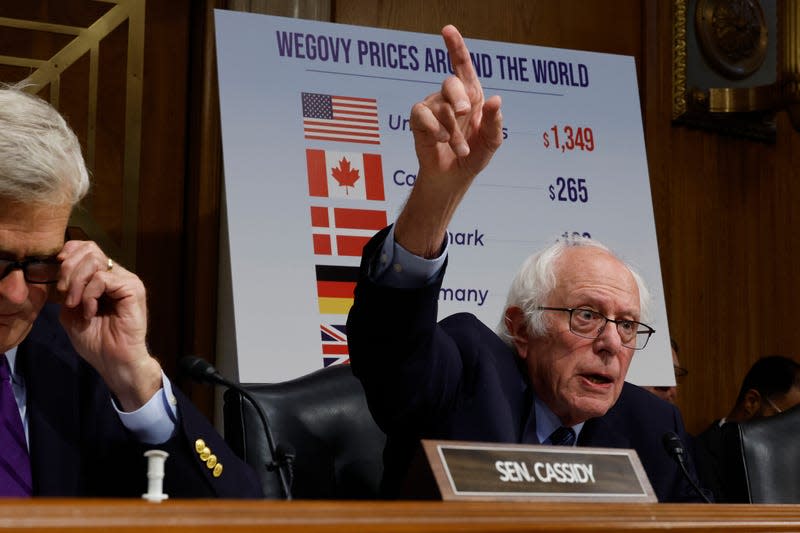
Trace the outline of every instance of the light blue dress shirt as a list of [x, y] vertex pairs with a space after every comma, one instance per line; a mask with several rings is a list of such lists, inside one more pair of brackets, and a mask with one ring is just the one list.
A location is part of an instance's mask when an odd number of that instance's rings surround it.
[[[539, 443], [546, 444], [553, 444], [549, 439], [555, 430], [563, 425], [559, 418], [544, 404], [538, 396], [534, 396], [533, 409], [534, 409], [536, 424], [536, 433]], [[570, 427], [574, 430], [576, 438], [575, 445], [585, 423], [582, 422]]]

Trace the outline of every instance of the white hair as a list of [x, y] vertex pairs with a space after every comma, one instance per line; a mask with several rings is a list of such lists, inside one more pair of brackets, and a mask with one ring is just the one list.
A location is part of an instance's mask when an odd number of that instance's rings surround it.
[[544, 305], [547, 299], [557, 284], [557, 273], [556, 263], [566, 249], [577, 247], [592, 247], [605, 251], [625, 265], [633, 277], [638, 288], [640, 309], [640, 320], [647, 320], [650, 304], [650, 294], [643, 279], [633, 267], [622, 260], [606, 246], [596, 240], [580, 237], [564, 240], [560, 240], [527, 258], [523, 263], [511, 284], [502, 316], [497, 329], [498, 335], [508, 344], [513, 346], [513, 335], [509, 330], [504, 311], [512, 307], [517, 307], [522, 310], [526, 318], [529, 333], [534, 336], [543, 336], [546, 332], [546, 325], [543, 311], [537, 308]]
[[74, 206], [84, 197], [89, 188], [89, 178], [78, 139], [59, 112], [42, 99], [22, 91], [22, 85], [0, 86], [0, 197], [14, 202]]

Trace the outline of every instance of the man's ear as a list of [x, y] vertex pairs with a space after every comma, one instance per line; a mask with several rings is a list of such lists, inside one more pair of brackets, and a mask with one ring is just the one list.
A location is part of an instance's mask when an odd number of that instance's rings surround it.
[[504, 317], [506, 327], [510, 334], [517, 353], [522, 360], [527, 359], [528, 345], [530, 341], [530, 335], [525, 314], [519, 307], [512, 306], [506, 309]]
[[748, 419], [751, 418], [759, 412], [761, 408], [762, 400], [760, 393], [754, 389], [748, 389], [745, 393], [744, 398], [743, 407]]

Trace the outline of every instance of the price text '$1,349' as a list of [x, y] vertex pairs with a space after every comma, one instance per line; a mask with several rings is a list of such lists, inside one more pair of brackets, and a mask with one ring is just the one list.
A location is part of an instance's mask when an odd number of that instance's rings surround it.
[[595, 139], [591, 127], [575, 127], [567, 125], [561, 127], [554, 125], [542, 134], [543, 144], [544, 148], [551, 148], [563, 153], [567, 151], [581, 151], [592, 152], [595, 148]]

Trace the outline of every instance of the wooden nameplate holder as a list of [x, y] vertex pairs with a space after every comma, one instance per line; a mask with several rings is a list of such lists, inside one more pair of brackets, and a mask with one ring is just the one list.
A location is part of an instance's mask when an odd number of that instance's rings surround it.
[[656, 502], [657, 500], [636, 452], [631, 449], [553, 446], [422, 440], [422, 452], [415, 466], [414, 471], [405, 491], [408, 496], [440, 498], [446, 500], [561, 501], [644, 502]]

